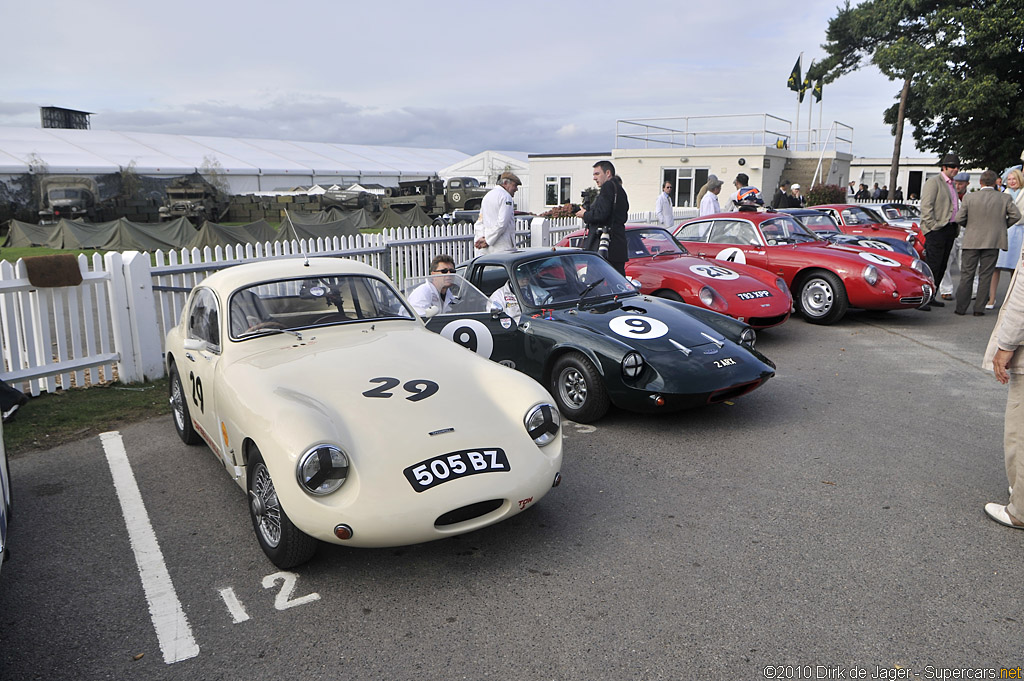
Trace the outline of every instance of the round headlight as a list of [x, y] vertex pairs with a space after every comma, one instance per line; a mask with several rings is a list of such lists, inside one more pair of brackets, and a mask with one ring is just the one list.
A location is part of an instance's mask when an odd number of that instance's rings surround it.
[[934, 276], [929, 266], [922, 259], [915, 259], [911, 265], [911, 268], [919, 272], [930, 280], [934, 282]]
[[788, 291], [788, 288], [784, 280], [781, 277], [776, 279], [776, 285], [778, 289], [784, 293]]
[[641, 355], [636, 352], [629, 352], [624, 357], [622, 361], [622, 372], [624, 376], [631, 379], [639, 376], [643, 369], [644, 361]]
[[296, 473], [299, 484], [308, 493], [319, 496], [330, 494], [338, 489], [343, 485], [347, 478], [349, 466], [349, 460], [346, 454], [340, 449], [331, 445], [323, 444], [312, 448], [305, 452], [298, 460]]
[[557, 408], [549, 404], [539, 404], [529, 410], [524, 420], [524, 424], [530, 436], [538, 446], [544, 446], [555, 440], [558, 434], [560, 426], [560, 416]]
[[872, 265], [867, 265], [864, 269], [862, 274], [867, 283], [872, 286], [876, 285], [879, 280], [880, 275], [876, 267]]
[[749, 347], [753, 348], [756, 342], [756, 333], [753, 329], [748, 327], [741, 332], [740, 338], [741, 344], [745, 345]]
[[702, 303], [706, 306], [711, 307], [714, 301], [714, 293], [709, 287], [705, 286], [700, 289], [698, 296]]

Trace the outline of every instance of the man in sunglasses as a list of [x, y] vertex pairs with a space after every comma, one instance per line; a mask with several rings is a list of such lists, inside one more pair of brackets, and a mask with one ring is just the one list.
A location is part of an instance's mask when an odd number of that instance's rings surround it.
[[451, 289], [454, 283], [455, 266], [452, 257], [446, 254], [442, 254], [433, 258], [430, 265], [430, 278], [411, 292], [408, 296], [408, 300], [418, 315], [422, 317], [430, 317], [436, 314], [449, 312], [454, 304], [454, 296]]

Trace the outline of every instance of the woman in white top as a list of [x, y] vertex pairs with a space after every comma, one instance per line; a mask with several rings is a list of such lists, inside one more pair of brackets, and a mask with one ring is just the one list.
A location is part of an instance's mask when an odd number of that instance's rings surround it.
[[[1013, 271], [1021, 257], [1022, 248], [1024, 248], [1024, 217], [1022, 221], [1010, 227], [1007, 234], [1008, 242], [1008, 247], [1006, 251], [1000, 251], [991, 283], [988, 301], [985, 309], [993, 309], [996, 303], [997, 290], [1001, 270]], [[1024, 175], [1019, 168], [1012, 168], [1004, 173], [1004, 184], [1019, 209], [1024, 215]]]

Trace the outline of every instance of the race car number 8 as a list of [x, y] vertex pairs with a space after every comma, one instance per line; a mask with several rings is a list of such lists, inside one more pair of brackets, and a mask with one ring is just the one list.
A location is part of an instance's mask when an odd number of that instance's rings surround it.
[[659, 320], [648, 317], [633, 315], [623, 315], [609, 321], [609, 327], [612, 332], [623, 337], [630, 338], [655, 339], [665, 335], [668, 331], [668, 326]]

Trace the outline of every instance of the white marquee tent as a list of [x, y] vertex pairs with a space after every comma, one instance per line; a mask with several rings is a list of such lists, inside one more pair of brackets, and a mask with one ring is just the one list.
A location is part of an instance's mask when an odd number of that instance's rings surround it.
[[88, 130], [0, 127], [0, 181], [30, 172], [47, 172], [52, 174], [99, 175], [118, 172], [131, 167], [139, 175], [173, 177], [216, 169], [224, 175], [233, 194], [246, 194], [310, 184], [370, 182], [394, 186], [399, 180], [420, 179], [435, 175], [439, 170], [469, 158], [468, 154], [451, 149], [421, 148], [147, 133]]

